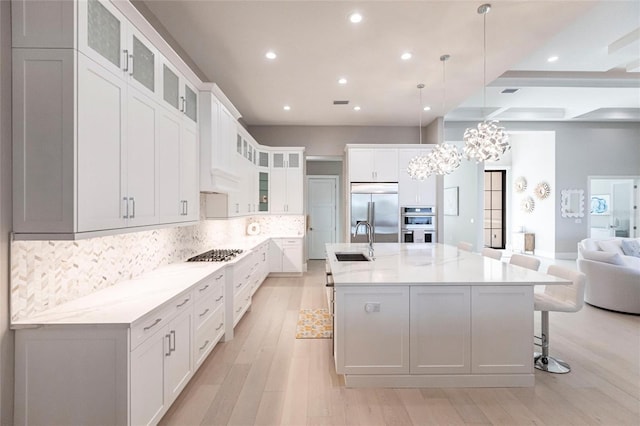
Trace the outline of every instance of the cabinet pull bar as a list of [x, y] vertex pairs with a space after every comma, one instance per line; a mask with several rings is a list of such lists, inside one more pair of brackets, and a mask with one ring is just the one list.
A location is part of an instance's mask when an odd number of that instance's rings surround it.
[[237, 309], [236, 312], [237, 313], [238, 313], [244, 308], [242, 307], [241, 307]]
[[221, 295], [221, 296], [216, 299], [215, 298], [215, 302], [218, 302], [222, 300], [224, 296]]
[[205, 311], [200, 314], [199, 313], [199, 317], [203, 317], [205, 315], [209, 312], [209, 308], [208, 307]]
[[241, 281], [237, 286], [236, 284], [236, 288], [240, 288], [241, 287], [243, 283]]
[[206, 285], [198, 290], [201, 292], [205, 290], [209, 287], [209, 284]]
[[129, 67], [130, 65], [130, 70], [129, 75], [132, 76], [134, 75], [134, 58], [133, 54], [130, 54], [129, 56], [130, 62]]
[[186, 109], [186, 100], [184, 96], [181, 96], [180, 99], [181, 99], [181, 103], [180, 112], [181, 112], [185, 113]]
[[214, 279], [217, 280], [221, 279], [224, 275], [225, 274], [221, 274]]
[[129, 199], [132, 203], [132, 213], [130, 217], [131, 218], [135, 218], [135, 201], [134, 197], [130, 197]]
[[157, 318], [152, 324], [143, 328], [144, 331], [148, 331], [149, 330], [159, 323], [162, 319], [161, 318]]
[[125, 60], [125, 67], [123, 71], [128, 72], [129, 70], [129, 53], [128, 49], [123, 49], [124, 56]]
[[[173, 338], [174, 339], [170, 339], [170, 352], [174, 352], [176, 350], [175, 343], [175, 330], [171, 330], [170, 333], [170, 334]], [[173, 340], [173, 344], [171, 347], [171, 340]]]
[[217, 331], [218, 331], [223, 327], [224, 323], [220, 323], [219, 326], [214, 330]]
[[129, 218], [129, 205], [127, 197], [123, 197], [124, 205], [124, 209], [125, 213], [123, 214], [123, 218], [125, 219]]
[[208, 340], [206, 340], [203, 345], [199, 348], [200, 351], [204, 349], [206, 347], [207, 347], [210, 341]]
[[171, 355], [170, 342], [170, 335], [168, 334], [164, 336], [167, 338], [168, 342], [168, 352], [165, 353], [165, 357], [166, 355], [167, 357]]
[[189, 302], [190, 298], [186, 298], [183, 302], [177, 305], [178, 309], [179, 308], [183, 306], [188, 302]]

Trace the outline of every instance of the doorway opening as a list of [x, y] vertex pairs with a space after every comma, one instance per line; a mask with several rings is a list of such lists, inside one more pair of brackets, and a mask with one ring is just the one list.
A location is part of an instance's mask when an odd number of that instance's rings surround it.
[[499, 249], [504, 249], [506, 241], [505, 234], [506, 212], [506, 193], [505, 189], [506, 179], [506, 170], [485, 170], [484, 175], [484, 246]]
[[629, 237], [634, 238], [639, 236], [638, 227], [640, 220], [640, 212], [638, 208], [640, 196], [640, 177], [589, 177], [589, 198], [586, 204], [589, 214], [589, 237], [597, 239], [602, 239], [618, 237]]

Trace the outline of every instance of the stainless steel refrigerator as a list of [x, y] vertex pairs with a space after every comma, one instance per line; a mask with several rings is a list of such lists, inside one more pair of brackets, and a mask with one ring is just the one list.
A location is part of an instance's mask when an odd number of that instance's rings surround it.
[[361, 227], [358, 234], [355, 238], [353, 235], [357, 221], [367, 220], [372, 226], [373, 234], [373, 241], [377, 243], [384, 242], [398, 242], [399, 226], [398, 183], [351, 183], [351, 242], [367, 242], [365, 230]]

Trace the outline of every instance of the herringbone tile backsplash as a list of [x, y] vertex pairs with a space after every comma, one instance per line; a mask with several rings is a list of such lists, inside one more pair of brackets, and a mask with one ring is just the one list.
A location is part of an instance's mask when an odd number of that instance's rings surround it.
[[183, 261], [196, 254], [246, 235], [247, 223], [259, 222], [262, 235], [302, 235], [304, 231], [304, 216], [257, 216], [222, 220], [201, 220], [197, 225], [169, 228], [73, 241], [14, 241], [11, 245], [11, 317], [13, 321], [26, 318], [33, 314], [104, 288], [121, 281], [133, 278], [167, 264]]

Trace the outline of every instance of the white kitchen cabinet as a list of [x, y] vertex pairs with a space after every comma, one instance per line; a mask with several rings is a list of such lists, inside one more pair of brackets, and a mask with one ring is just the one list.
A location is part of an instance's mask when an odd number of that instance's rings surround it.
[[463, 374], [471, 372], [470, 362], [471, 350], [470, 288], [466, 286], [412, 286], [410, 292], [411, 305], [410, 310], [411, 350], [410, 355], [411, 365], [410, 369], [412, 374]]
[[238, 190], [239, 186], [240, 175], [232, 162], [235, 157], [236, 141], [236, 117], [240, 115], [235, 108], [232, 114], [215, 95], [224, 96], [215, 84], [211, 84], [207, 90], [200, 92], [199, 100], [200, 106], [200, 190], [204, 192], [218, 192], [225, 193]]
[[380, 286], [366, 288], [336, 287], [336, 300], [341, 301], [336, 306], [335, 318], [336, 360], [336, 371], [340, 374], [406, 374], [410, 372], [409, 358], [410, 354], [409, 305], [409, 286], [388, 287]]
[[350, 182], [398, 182], [398, 149], [390, 148], [349, 148], [347, 152], [348, 160], [348, 173]]
[[195, 126], [198, 118], [198, 97], [196, 89], [168, 62], [164, 61], [161, 65], [160, 77], [162, 81], [161, 85], [161, 92], [164, 103], [177, 112], [184, 118], [185, 124]]
[[533, 373], [533, 367], [531, 351], [531, 338], [530, 333], [524, 333], [523, 330], [533, 330], [533, 286], [483, 286], [472, 288], [472, 300], [471, 304], [472, 318], [472, 346], [471, 369], [472, 373], [491, 374], [504, 374]]
[[160, 187], [159, 198], [160, 221], [164, 223], [190, 221], [197, 220], [199, 212], [197, 170], [192, 166], [197, 163], [197, 137], [191, 126], [186, 125], [179, 115], [167, 108], [161, 108], [158, 123], [158, 141], [159, 159], [158, 163]]
[[275, 273], [302, 273], [303, 269], [303, 251], [302, 238], [272, 238], [269, 247], [268, 260], [269, 258], [269, 271]]
[[400, 206], [436, 206], [436, 176], [433, 175], [424, 180], [412, 179], [407, 172], [407, 168], [410, 160], [416, 156], [421, 155], [425, 156], [429, 154], [430, 149], [400, 149], [398, 156], [398, 197]]
[[[118, 229], [197, 220], [199, 213], [197, 99], [197, 93], [186, 79], [178, 72], [178, 106], [176, 113], [180, 118], [179, 145], [181, 163], [170, 167], [180, 170], [179, 179], [170, 182], [168, 178], [160, 179], [161, 170], [168, 165], [160, 163], [160, 138], [169, 139], [158, 130], [168, 127], [161, 116], [164, 101], [158, 89], [163, 82], [157, 71], [168, 62], [138, 29], [111, 2], [95, 0], [72, 2], [34, 2], [15, 0], [14, 23], [16, 27], [14, 45], [23, 47], [13, 49], [14, 163], [14, 230], [17, 238], [71, 238], [98, 233], [114, 233]], [[162, 207], [167, 193], [175, 193], [175, 181], [179, 189], [170, 215]], [[59, 17], [46, 25], [46, 15]], [[64, 22], [77, 24], [66, 28]], [[168, 182], [169, 188], [160, 185]]]
[[270, 186], [269, 195], [270, 195], [269, 208], [270, 213], [275, 214], [303, 214], [304, 209], [303, 204], [303, 189], [304, 173], [303, 168], [304, 156], [303, 151], [280, 152], [271, 152]]

